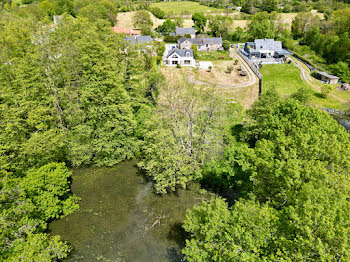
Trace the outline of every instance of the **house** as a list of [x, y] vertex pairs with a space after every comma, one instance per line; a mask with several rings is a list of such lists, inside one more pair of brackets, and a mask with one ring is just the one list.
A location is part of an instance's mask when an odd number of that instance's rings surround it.
[[189, 38], [181, 37], [178, 41], [178, 48], [183, 49], [191, 49], [193, 44], [197, 44], [197, 50], [200, 51], [215, 51], [222, 50], [222, 39], [221, 37], [211, 38]]
[[190, 66], [195, 67], [195, 60], [193, 55], [193, 51], [192, 49], [186, 50], [188, 49], [183, 49], [173, 48], [168, 51], [166, 58], [166, 65], [169, 66], [177, 66], [178, 64], [182, 66]]
[[153, 40], [154, 39], [150, 36], [133, 36], [129, 37], [125, 37], [124, 40], [124, 41], [128, 41], [132, 44], [151, 44]]
[[327, 73], [322, 71], [318, 71], [317, 73], [316, 71], [316, 75], [319, 80], [320, 78], [320, 80], [330, 84], [337, 84], [339, 81], [339, 77], [332, 75], [331, 75]]
[[[276, 41], [273, 39], [268, 39], [264, 38], [266, 39], [256, 39], [252, 42], [245, 43], [243, 50], [242, 50], [245, 55], [250, 59], [260, 59], [260, 62], [264, 63], [264, 59], [270, 59], [271, 63], [274, 61], [274, 59], [281, 59], [285, 57], [287, 55], [292, 55], [292, 53], [282, 48], [282, 44], [281, 41]], [[268, 63], [268, 60], [265, 60], [266, 63]], [[276, 61], [282, 61], [280, 60], [275, 60]]]
[[190, 35], [192, 39], [196, 37], [195, 30], [194, 28], [176, 28], [175, 34], [174, 32], [169, 34], [171, 36], [181, 36]]
[[131, 28], [115, 27], [117, 26], [113, 27], [113, 31], [118, 34], [124, 34], [132, 36], [140, 36], [141, 34], [141, 30], [135, 30]]

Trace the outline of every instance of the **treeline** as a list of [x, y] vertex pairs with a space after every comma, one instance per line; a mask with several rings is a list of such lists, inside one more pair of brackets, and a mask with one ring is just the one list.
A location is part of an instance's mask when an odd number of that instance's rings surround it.
[[[84, 2], [78, 13], [74, 12], [75, 18], [65, 11], [58, 24], [54, 25], [51, 19], [46, 19], [39, 4], [32, 4], [25, 7], [15, 8], [10, 12], [3, 10], [0, 17], [0, 119], [0, 261], [47, 261], [65, 258], [70, 248], [57, 237], [46, 234], [47, 222], [70, 213], [78, 208], [77, 198], [70, 193], [70, 173], [67, 167], [86, 165], [97, 165], [112, 166], [126, 159], [133, 158], [139, 151], [143, 133], [141, 130], [142, 112], [154, 105], [157, 94], [157, 90], [163, 80], [155, 71], [152, 57], [126, 45], [124, 38], [113, 33], [110, 28], [110, 20], [108, 16], [94, 17], [88, 12], [90, 3]], [[94, 2], [94, 6], [106, 4]]]
[[305, 13], [301, 13], [296, 16], [292, 23], [292, 29], [291, 31], [293, 39], [299, 40], [300, 46], [294, 45], [292, 39], [285, 41], [286, 46], [302, 55], [309, 54], [315, 54], [309, 58], [317, 65], [318, 64], [341, 78], [341, 80], [349, 82], [350, 80], [350, 37], [350, 8], [345, 9], [336, 11], [331, 13], [322, 20], [317, 17], [311, 17]]
[[203, 172], [205, 185], [218, 193], [232, 191], [230, 202], [234, 204], [230, 208], [224, 198], [214, 197], [188, 211], [184, 227], [190, 236], [183, 251], [186, 261], [348, 261], [350, 257], [349, 235], [350, 205], [348, 197], [350, 192], [350, 180], [349, 176], [350, 160], [348, 149], [350, 145], [349, 133], [330, 116], [320, 110], [304, 106], [299, 100], [304, 101], [302, 90], [288, 100], [280, 99], [275, 91], [271, 90], [261, 96], [260, 100], [255, 103], [249, 114], [250, 120], [241, 125], [234, 126], [231, 131], [233, 138], [226, 147], [221, 161], [214, 161], [206, 165]]

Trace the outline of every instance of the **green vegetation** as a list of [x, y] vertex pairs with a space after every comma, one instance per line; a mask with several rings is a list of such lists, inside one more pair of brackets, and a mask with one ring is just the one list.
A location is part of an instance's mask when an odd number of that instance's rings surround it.
[[[324, 96], [321, 91], [319, 92], [310, 87], [307, 83], [300, 78], [300, 72], [298, 68], [292, 64], [278, 64], [276, 65], [263, 65], [259, 71], [263, 76], [263, 93], [272, 88], [275, 88], [276, 92], [283, 97], [287, 97], [295, 93], [299, 90], [304, 90], [310, 94], [310, 98], [308, 100], [309, 104], [318, 107], [327, 107], [342, 110], [349, 110], [349, 105], [347, 102], [343, 103], [333, 97], [329, 95]], [[335, 87], [331, 85], [332, 89], [332, 93], [345, 100], [349, 101], [350, 97], [350, 93], [339, 91], [334, 91]], [[322, 87], [326, 85], [321, 85]]]
[[347, 152], [350, 145], [349, 134], [330, 116], [320, 110], [308, 107], [293, 99], [282, 101], [274, 91], [270, 90], [264, 94], [254, 106], [250, 114], [251, 120], [242, 127], [237, 126], [233, 131], [234, 139], [227, 145], [222, 161], [213, 163], [208, 166], [205, 176], [206, 185], [224, 192], [225, 187], [230, 189], [240, 196], [229, 209], [224, 199], [215, 197], [209, 202], [203, 202], [200, 206], [188, 211], [184, 227], [191, 235], [183, 252], [187, 261], [255, 261], [259, 260], [274, 261], [335, 261], [347, 261], [350, 257], [348, 237], [349, 233], [350, 204], [347, 198], [350, 192], [349, 170], [350, 158]]
[[66, 167], [74, 167], [84, 165], [112, 166], [126, 159], [132, 158], [138, 153], [142, 136], [139, 113], [141, 108], [152, 107], [157, 95], [157, 90], [163, 79], [154, 70], [151, 56], [141, 54], [133, 47], [128, 46], [128, 53], [120, 52], [127, 47], [123, 37], [112, 33], [109, 19], [85, 17], [83, 11], [79, 12], [76, 19], [64, 13], [61, 22], [54, 26], [48, 17], [38, 15], [38, 5], [30, 5], [8, 12], [3, 10], [0, 17], [0, 49], [7, 52], [0, 52], [0, 108], [1, 114], [0, 131], [0, 218], [2, 222], [0, 234], [0, 261], [40, 260], [47, 261], [65, 258], [70, 248], [57, 237], [51, 237], [46, 231], [48, 221], [67, 215], [77, 209], [77, 198], [69, 193], [70, 173]]
[[150, 7], [158, 7], [162, 10], [168, 15], [166, 16], [181, 15], [191, 15], [195, 13], [195, 12], [208, 13], [221, 13], [225, 10], [210, 7], [202, 5], [196, 2], [184, 1], [180, 2], [165, 2], [151, 3]]
[[[188, 261], [349, 261], [350, 181], [349, 133], [330, 116], [311, 106], [324, 106], [341, 109], [346, 107], [342, 99], [334, 100], [340, 91], [322, 90], [323, 95], [313, 90], [300, 79], [299, 70], [291, 64], [263, 66], [263, 94], [248, 112], [241, 113], [240, 107], [221, 97], [208, 87], [201, 88], [174, 78], [166, 84], [162, 75], [157, 72], [156, 62], [165, 48], [164, 44], [157, 44], [142, 52], [111, 30], [118, 10], [143, 9], [136, 12], [132, 22], [146, 33], [151, 33], [152, 19], [146, 10], [148, 3], [126, 3], [113, 0], [44, 0], [39, 3], [25, 0], [21, 8], [5, 1], [0, 16], [0, 111], [0, 261], [55, 261], [66, 258], [71, 248], [57, 236], [53, 237], [47, 232], [47, 223], [70, 214], [78, 209], [78, 198], [70, 192], [71, 175], [70, 168], [93, 165], [98, 166], [114, 166], [125, 160], [135, 158], [139, 160], [138, 166], [151, 181], [156, 194], [166, 194], [201, 183], [213, 196], [188, 212], [183, 228], [189, 233], [183, 253]], [[230, 39], [278, 38], [287, 44], [314, 51], [312, 58], [347, 80], [349, 72], [349, 9], [327, 12], [324, 21], [307, 18], [307, 14], [300, 14], [295, 20], [291, 32], [280, 23], [275, 0], [246, 1], [244, 8], [253, 13], [258, 9], [269, 11], [254, 14], [246, 31], [237, 28], [232, 36], [227, 29], [231, 19], [220, 17], [209, 17], [209, 28], [212, 35], [223, 35], [226, 49]], [[171, 11], [162, 10], [162, 5], [191, 14], [197, 30], [204, 33], [208, 25], [204, 10], [212, 9], [193, 2], [151, 3], [158, 16], [171, 16]], [[194, 53], [198, 60], [232, 60], [227, 51]], [[165, 21], [158, 31], [167, 33], [183, 22], [179, 19]], [[298, 2], [292, 4], [299, 10], [309, 9], [314, 3]], [[51, 15], [63, 15], [55, 26]], [[206, 5], [224, 6], [223, 2], [210, 3]], [[159, 53], [157, 58], [152, 56], [156, 49]], [[135, 186], [129, 195], [135, 196]], [[232, 64], [226, 69], [232, 73]]]
[[232, 59], [227, 51], [208, 51], [204, 52], [198, 52], [197, 54], [198, 60], [206, 61], [210, 61], [227, 60], [232, 60]]
[[279, 94], [284, 97], [295, 93], [298, 89], [303, 88], [309, 88], [306, 82], [303, 81], [300, 77], [300, 69], [293, 64], [276, 64], [274, 65], [263, 65], [259, 71], [263, 76], [263, 92], [264, 92], [272, 87], [274, 87]]

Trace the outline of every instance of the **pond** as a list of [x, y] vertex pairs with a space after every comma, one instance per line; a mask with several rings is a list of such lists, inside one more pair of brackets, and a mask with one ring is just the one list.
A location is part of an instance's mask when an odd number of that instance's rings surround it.
[[189, 190], [180, 190], [175, 193], [160, 196], [153, 193], [151, 182], [146, 181], [137, 168], [136, 161], [126, 161], [113, 168], [84, 168], [78, 169], [73, 172], [72, 192], [81, 198], [79, 210], [68, 216], [52, 222], [49, 226], [49, 231], [55, 235], [60, 235], [62, 240], [66, 241], [72, 246], [73, 250], [67, 261], [140, 261], [144, 262], [171, 261], [181, 261], [181, 252], [184, 242], [185, 234], [182, 229], [181, 224], [185, 218], [186, 210], [206, 197], [200, 189], [199, 185], [193, 184]]

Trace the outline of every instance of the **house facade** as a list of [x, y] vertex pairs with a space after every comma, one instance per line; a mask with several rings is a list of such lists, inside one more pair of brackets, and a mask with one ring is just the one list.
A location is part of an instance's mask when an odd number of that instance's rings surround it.
[[216, 51], [221, 50], [223, 49], [222, 44], [222, 39], [221, 37], [211, 38], [189, 38], [181, 37], [178, 41], [178, 48], [183, 49], [191, 49], [193, 44], [197, 45], [197, 50], [200, 51]]
[[179, 65], [184, 66], [188, 66], [195, 67], [195, 60], [193, 56], [193, 50], [191, 49], [182, 49], [174, 48], [170, 50], [169, 50], [167, 54], [165, 64], [166, 62], [166, 66], [175, 66]]
[[273, 39], [268, 39], [264, 38], [266, 39], [256, 39], [252, 42], [245, 43], [243, 50], [242, 50], [245, 55], [250, 59], [279, 59], [284, 57], [287, 55], [292, 55], [292, 53], [282, 48], [282, 44], [281, 41], [276, 41]]

